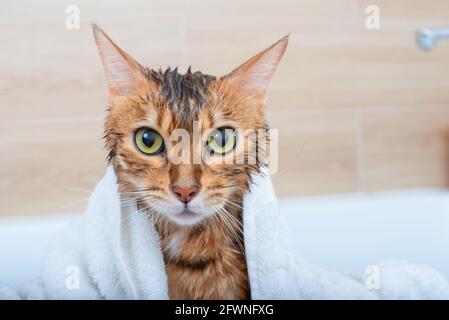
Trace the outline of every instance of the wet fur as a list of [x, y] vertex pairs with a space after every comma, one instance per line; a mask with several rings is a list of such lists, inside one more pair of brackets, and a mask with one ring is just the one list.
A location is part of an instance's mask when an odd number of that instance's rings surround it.
[[[94, 32], [106, 72], [110, 52], [103, 52], [111, 46], [130, 65], [137, 80], [133, 83], [132, 94], [117, 94], [122, 88], [109, 84], [109, 111], [105, 123], [105, 142], [109, 157], [117, 175], [119, 188], [124, 202], [134, 202], [138, 204], [139, 214], [147, 214], [153, 219], [160, 238], [168, 279], [170, 299], [247, 299], [251, 298], [244, 248], [242, 210], [243, 196], [250, 190], [252, 174], [258, 172], [264, 164], [260, 158], [255, 163], [233, 164], [213, 163], [173, 165], [166, 153], [152, 156], [145, 155], [137, 150], [133, 142], [135, 131], [142, 127], [149, 127], [159, 131], [170, 149], [170, 133], [177, 128], [186, 129], [192, 136], [193, 124], [196, 120], [202, 134], [205, 130], [229, 126], [242, 130], [267, 129], [263, 111], [264, 96], [243, 91], [244, 85], [231, 75], [239, 74], [245, 68], [237, 69], [229, 75], [219, 78], [188, 70], [186, 74], [181, 74], [176, 70], [156, 71], [142, 67], [113, 43], [100, 29], [94, 26]], [[200, 223], [189, 226], [179, 225], [160, 212], [161, 206], [177, 201], [170, 189], [171, 184], [180, 182], [201, 185], [201, 198], [207, 208], [214, 208], [213, 213], [205, 217]], [[247, 143], [236, 149], [233, 157], [246, 159], [250, 149], [259, 147], [242, 136]], [[286, 42], [279, 55], [278, 61], [285, 50]], [[256, 55], [251, 63], [259, 59]]]
[[[119, 106], [111, 106], [105, 125], [106, 146], [118, 177], [120, 192], [136, 199], [143, 210], [153, 216], [161, 241], [169, 284], [169, 296], [173, 299], [249, 299], [250, 295], [244, 249], [243, 235], [237, 225], [243, 224], [241, 207], [244, 194], [248, 192], [251, 181], [251, 173], [259, 171], [260, 164], [224, 165], [213, 167], [189, 165], [190, 169], [172, 165], [165, 157], [149, 157], [138, 152], [132, 142], [133, 132], [150, 117], [155, 117], [155, 129], [167, 135], [175, 128], [183, 128], [190, 129], [194, 120], [198, 120], [204, 130], [217, 127], [231, 119], [241, 129], [267, 128], [262, 112], [253, 112], [245, 104], [252, 103], [240, 97], [223, 83], [215, 80], [206, 89], [203, 85], [190, 89], [193, 96], [186, 100], [176, 98], [168, 99], [162, 88], [175, 85], [155, 82], [148, 86], [153, 91], [145, 92], [138, 98], [122, 100]], [[187, 227], [177, 225], [148, 206], [169, 194], [168, 187], [174, 179], [179, 179], [179, 175], [191, 175], [200, 183], [212, 203], [230, 203], [224, 205], [224, 209], [235, 218], [236, 222], [227, 221], [220, 214], [207, 218], [199, 225]], [[170, 241], [175, 237], [180, 235], [181, 239], [175, 248], [169, 247]], [[200, 100], [192, 97], [204, 96], [204, 102], [199, 105]], [[174, 78], [166, 78], [161, 74], [161, 78], [170, 81]]]

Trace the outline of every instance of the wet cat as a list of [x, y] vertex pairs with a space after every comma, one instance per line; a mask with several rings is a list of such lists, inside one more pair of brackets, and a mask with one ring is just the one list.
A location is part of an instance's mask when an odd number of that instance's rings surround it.
[[[164, 71], [145, 68], [119, 47], [99, 28], [93, 24], [94, 37], [99, 50], [108, 86], [109, 109], [105, 124], [105, 139], [110, 161], [116, 172], [120, 191], [125, 201], [135, 201], [141, 213], [147, 214], [153, 219], [160, 238], [168, 277], [169, 295], [171, 299], [249, 299], [251, 296], [244, 250], [242, 210], [242, 197], [250, 190], [252, 174], [259, 172], [266, 163], [256, 157], [254, 161], [248, 161], [251, 151], [262, 147], [254, 139], [250, 139], [246, 132], [259, 132], [268, 128], [264, 115], [264, 106], [267, 88], [277, 65], [285, 52], [288, 42], [288, 35], [253, 57], [224, 77], [216, 77], [189, 70], [184, 74], [170, 68]], [[179, 149], [179, 136], [186, 137], [187, 143]], [[179, 150], [183, 155], [180, 162]]]

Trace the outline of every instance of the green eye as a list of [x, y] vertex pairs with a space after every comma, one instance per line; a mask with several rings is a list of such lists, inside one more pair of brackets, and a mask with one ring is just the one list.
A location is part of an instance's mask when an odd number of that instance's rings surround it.
[[232, 150], [233, 150], [236, 144], [236, 138], [234, 129], [227, 127], [223, 127], [225, 128], [220, 128], [212, 132], [208, 139], [207, 144], [209, 150], [213, 153], [223, 154], [227, 153]]
[[165, 146], [164, 141], [162, 137], [159, 133], [154, 130], [147, 128], [140, 128], [135, 135], [135, 143], [138, 149], [142, 152], [146, 154], [151, 155], [159, 153], [163, 151]]

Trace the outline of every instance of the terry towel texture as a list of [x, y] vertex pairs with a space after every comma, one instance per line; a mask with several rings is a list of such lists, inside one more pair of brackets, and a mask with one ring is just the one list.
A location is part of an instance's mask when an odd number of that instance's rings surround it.
[[[167, 279], [158, 237], [151, 218], [137, 212], [136, 205], [122, 206], [117, 188], [115, 171], [109, 166], [106, 174], [96, 187], [89, 201], [85, 214], [75, 223], [68, 226], [51, 244], [44, 262], [41, 279], [29, 283], [18, 290], [0, 288], [0, 298], [5, 299], [167, 299]], [[250, 193], [244, 197], [244, 237], [252, 299], [449, 299], [449, 283], [442, 274], [430, 268], [401, 262], [382, 262], [378, 264], [380, 278], [378, 290], [371, 290], [365, 286], [362, 273], [347, 275], [327, 271], [308, 263], [293, 253], [289, 246], [288, 228], [277, 209], [277, 203], [271, 180], [268, 175], [256, 175]]]

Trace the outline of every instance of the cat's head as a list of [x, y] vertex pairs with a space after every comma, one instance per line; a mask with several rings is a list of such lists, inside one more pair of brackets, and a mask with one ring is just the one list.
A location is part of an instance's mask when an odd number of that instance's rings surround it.
[[267, 128], [263, 110], [268, 84], [287, 46], [288, 37], [283, 38], [270, 47], [251, 58], [242, 65], [223, 77], [216, 77], [188, 70], [186, 74], [181, 74], [176, 70], [157, 71], [145, 68], [120, 48], [100, 29], [94, 25], [93, 29], [95, 40], [99, 50], [108, 85], [109, 111], [105, 124], [106, 146], [110, 153], [109, 157], [116, 171], [120, 191], [125, 202], [131, 200], [138, 201], [139, 207], [181, 225], [192, 225], [216, 214], [222, 214], [231, 206], [240, 206], [242, 197], [249, 189], [251, 182], [251, 173], [258, 172], [265, 162], [257, 153], [266, 148], [259, 143]]

